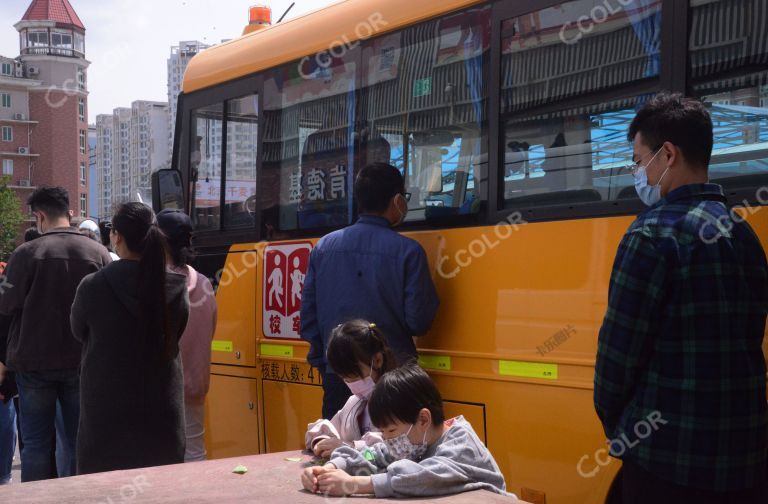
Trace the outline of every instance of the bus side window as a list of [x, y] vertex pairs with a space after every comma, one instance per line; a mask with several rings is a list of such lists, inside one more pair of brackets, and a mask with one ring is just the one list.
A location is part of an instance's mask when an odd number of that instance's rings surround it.
[[432, 20], [365, 42], [363, 48], [363, 113], [366, 121], [362, 145], [364, 162], [385, 161], [400, 169], [405, 178], [406, 190], [410, 195], [408, 221], [421, 221], [433, 216], [476, 213], [487, 196], [488, 133], [487, 122], [490, 32], [490, 6], [484, 6]]
[[354, 176], [358, 170], [355, 143], [356, 78], [359, 53], [353, 49], [338, 57], [327, 52], [317, 54], [275, 69], [265, 78], [264, 91], [263, 153], [261, 181], [264, 186], [259, 206], [262, 210], [262, 238], [278, 239], [290, 231], [338, 228], [352, 223], [354, 212], [352, 197]]
[[[661, 0], [648, 0], [641, 5], [618, 9], [607, 19], [585, 25], [581, 15], [584, 2], [573, 1], [506, 20], [502, 24], [501, 91], [501, 142], [505, 147], [501, 178], [505, 208], [525, 208], [590, 203], [635, 197], [632, 174], [625, 167], [631, 163], [632, 147], [627, 140], [627, 129], [638, 108], [660, 86], [661, 50]], [[641, 95], [624, 94], [620, 87], [643, 82], [648, 90]], [[599, 96], [586, 101], [584, 97], [598, 92]]]
[[[763, 0], [711, 1], [691, 0], [689, 63], [690, 86], [693, 96], [708, 104], [714, 125], [714, 142], [712, 159], [709, 169], [710, 180], [729, 189], [747, 189], [748, 196], [762, 204], [768, 203], [766, 199], [768, 182], [768, 74], [765, 64], [768, 59], [768, 47], [764, 25], [752, 21], [768, 15], [768, 4]], [[714, 31], [711, 26], [724, 27]]]

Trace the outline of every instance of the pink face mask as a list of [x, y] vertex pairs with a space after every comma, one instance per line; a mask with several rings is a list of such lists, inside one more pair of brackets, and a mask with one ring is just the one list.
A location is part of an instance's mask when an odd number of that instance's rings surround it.
[[375, 386], [374, 380], [370, 377], [352, 382], [346, 383], [352, 393], [360, 399], [363, 400], [368, 400], [372, 393]]
[[372, 378], [373, 364], [373, 360], [371, 363], [371, 371], [368, 377], [351, 382], [345, 382], [351, 392], [361, 400], [369, 400], [375, 386], [375, 383]]

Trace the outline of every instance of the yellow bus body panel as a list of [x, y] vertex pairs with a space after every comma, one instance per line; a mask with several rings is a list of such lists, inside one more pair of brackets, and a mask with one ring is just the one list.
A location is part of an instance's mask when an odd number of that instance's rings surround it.
[[[491, 450], [505, 476], [510, 492], [545, 492], [549, 504], [603, 503], [620, 463], [605, 456], [606, 440], [593, 407], [592, 392], [597, 337], [607, 303], [607, 292], [613, 260], [619, 242], [633, 218], [619, 217], [527, 224], [412, 232], [405, 234], [421, 243], [426, 251], [441, 300], [440, 310], [430, 333], [418, 340], [419, 352], [443, 394], [448, 415], [465, 414]], [[230, 356], [214, 354], [213, 384], [209, 398], [208, 447], [210, 457], [303, 448], [305, 425], [319, 417], [322, 394], [319, 375], [305, 363], [308, 346], [302, 341], [268, 340], [262, 336], [262, 255], [265, 243], [232, 246], [226, 265], [243, 265], [243, 259], [236, 256], [255, 251], [259, 260], [252, 270], [220, 285], [217, 296], [221, 315], [216, 339], [234, 342], [232, 350], [248, 363], [230, 366]], [[768, 246], [768, 213], [762, 208], [752, 208], [748, 217], [764, 244]], [[291, 355], [275, 356], [287, 348]], [[233, 448], [244, 439], [248, 446]], [[251, 305], [248, 314], [243, 303]]]

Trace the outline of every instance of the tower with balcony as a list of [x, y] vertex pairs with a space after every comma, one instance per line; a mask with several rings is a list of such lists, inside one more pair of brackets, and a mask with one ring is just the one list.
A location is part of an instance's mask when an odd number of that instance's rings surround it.
[[20, 60], [25, 77], [36, 80], [40, 84], [29, 89], [29, 116], [36, 123], [29, 136], [29, 151], [37, 156], [32, 163], [31, 186], [56, 185], [64, 187], [69, 191], [71, 208], [78, 215], [90, 215], [87, 206], [88, 197], [89, 158], [87, 100], [87, 70], [90, 64], [85, 58], [85, 26], [68, 0], [33, 0], [21, 20], [15, 25], [20, 41]]

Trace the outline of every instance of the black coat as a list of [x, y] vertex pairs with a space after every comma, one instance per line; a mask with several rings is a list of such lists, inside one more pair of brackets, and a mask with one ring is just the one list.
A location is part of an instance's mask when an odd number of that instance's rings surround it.
[[[147, 337], [139, 322], [139, 262], [122, 260], [115, 262], [98, 272], [84, 278], [77, 291], [71, 313], [72, 334], [83, 344], [80, 399], [81, 408], [77, 444], [77, 470], [79, 474], [180, 463], [184, 461], [185, 439], [182, 368], [177, 344], [172, 359], [163, 358], [160, 336]], [[167, 273], [166, 296], [170, 326], [177, 343], [187, 324], [189, 306], [185, 276]]]

